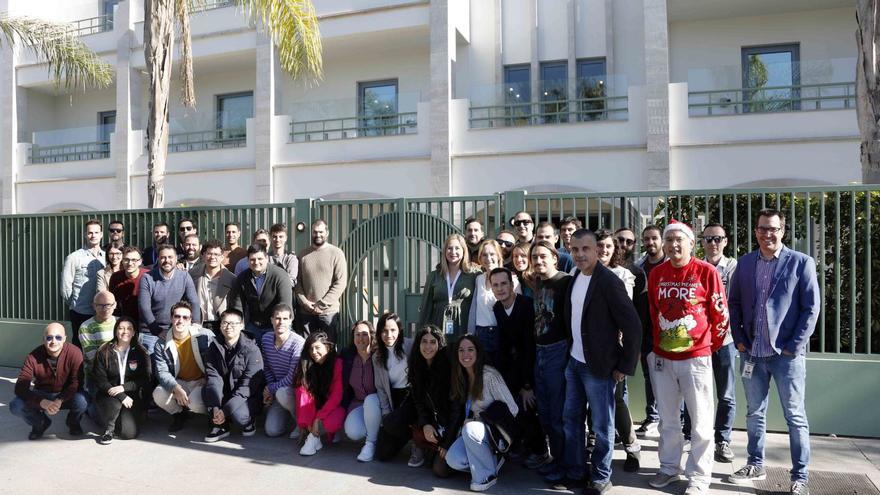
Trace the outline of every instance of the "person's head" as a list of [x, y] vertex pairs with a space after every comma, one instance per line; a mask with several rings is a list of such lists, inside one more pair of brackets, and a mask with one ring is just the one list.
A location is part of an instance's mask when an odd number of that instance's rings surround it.
[[185, 255], [185, 259], [191, 262], [195, 261], [199, 258], [201, 250], [200, 241], [198, 235], [194, 234], [189, 234], [184, 237], [183, 247]]
[[120, 245], [124, 243], [124, 238], [125, 234], [124, 225], [122, 221], [118, 220], [112, 220], [108, 225], [109, 239], [111, 243], [115, 245]]
[[695, 238], [692, 229], [687, 225], [672, 219], [665, 228], [663, 234], [663, 251], [673, 265], [677, 267], [683, 266], [690, 261], [695, 243]]
[[555, 246], [558, 241], [558, 237], [556, 228], [551, 222], [543, 221], [538, 224], [535, 230], [534, 239], [536, 241], [545, 241]]
[[139, 273], [142, 262], [142, 254], [139, 248], [135, 246], [125, 246], [122, 251], [122, 268], [127, 276], [130, 278], [134, 278]]
[[178, 238], [181, 244], [185, 241], [186, 236], [192, 234], [197, 234], [197, 229], [196, 225], [193, 220], [188, 218], [184, 218], [179, 221], [177, 226], [178, 234]]
[[379, 363], [387, 369], [387, 365], [390, 352], [393, 352], [398, 359], [405, 357], [403, 330], [402, 321], [396, 313], [389, 312], [384, 314], [377, 320], [376, 331], [377, 337], [380, 342], [377, 346], [376, 351], [379, 358]]
[[555, 247], [550, 243], [546, 241], [538, 241], [532, 245], [529, 254], [530, 266], [534, 273], [541, 278], [546, 279], [553, 277], [557, 271], [556, 267], [558, 262], [558, 253]]
[[268, 249], [270, 241], [270, 236], [267, 230], [261, 228], [256, 230], [252, 236], [252, 244], [259, 244], [263, 245], [264, 249]]
[[488, 272], [497, 267], [502, 265], [503, 261], [503, 255], [500, 246], [495, 240], [488, 239], [481, 242], [478, 252], [478, 260], [480, 265], [484, 272]]
[[[571, 254], [574, 262], [580, 272], [586, 275], [591, 275], [599, 259], [597, 245], [596, 234], [587, 229], [579, 229], [573, 233], [571, 241]], [[611, 238], [609, 231], [608, 238]]]
[[534, 222], [530, 214], [524, 211], [518, 211], [511, 220], [511, 224], [513, 227], [518, 241], [525, 242], [532, 242]]
[[489, 274], [490, 284], [494, 295], [497, 301], [508, 302], [516, 295], [514, 291], [512, 273], [508, 269], [501, 267], [495, 267]]
[[290, 331], [293, 320], [293, 309], [288, 303], [280, 303], [273, 306], [271, 321], [276, 337], [283, 337], [289, 333]]
[[286, 245], [288, 237], [286, 225], [282, 223], [276, 223], [270, 227], [269, 233], [270, 235], [270, 243], [273, 253], [280, 254], [286, 251]]
[[116, 321], [114, 326], [113, 337], [111, 341], [114, 345], [123, 344], [123, 345], [134, 346], [138, 344], [138, 339], [139, 333], [138, 326], [131, 317], [121, 316]]
[[220, 242], [216, 240], [208, 240], [202, 247], [201, 251], [202, 257], [206, 267], [212, 270], [220, 268], [222, 264], [223, 255], [222, 250], [222, 246]]
[[66, 328], [60, 323], [56, 322], [52, 322], [45, 327], [43, 334], [43, 345], [50, 356], [57, 357], [61, 352], [63, 345], [66, 340]]
[[564, 248], [568, 249], [571, 236], [575, 230], [582, 228], [582, 223], [576, 216], [566, 216], [561, 220], [559, 231], [561, 240]]
[[441, 269], [444, 274], [449, 273], [452, 268], [461, 269], [467, 266], [470, 262], [465, 239], [459, 234], [454, 233], [447, 236], [444, 242], [443, 256], [441, 258]]
[[483, 386], [483, 376], [484, 358], [481, 345], [476, 337], [470, 334], [461, 336], [453, 347], [452, 358], [454, 362], [452, 366], [452, 375], [450, 395], [456, 401], [475, 400], [481, 398]]
[[446, 344], [445, 336], [441, 330], [436, 326], [431, 324], [427, 324], [420, 329], [416, 334], [415, 339], [415, 344], [413, 347], [413, 353], [417, 353], [425, 362], [430, 364], [439, 353], [445, 348]]
[[624, 252], [624, 258], [628, 257], [635, 251], [635, 234], [630, 228], [624, 227], [615, 231], [614, 235], [615, 235], [618, 245]]
[[95, 320], [99, 322], [107, 321], [112, 316], [116, 306], [116, 300], [114, 294], [109, 291], [105, 290], [97, 293], [94, 295], [92, 306], [95, 312]]
[[173, 305], [170, 312], [171, 316], [171, 327], [173, 332], [179, 335], [185, 333], [191, 324], [192, 320], [192, 308], [189, 302], [181, 300]]
[[224, 229], [225, 238], [227, 245], [232, 246], [237, 246], [241, 235], [240, 228], [238, 224], [234, 222], [230, 222], [225, 224]]
[[715, 259], [723, 256], [724, 250], [728, 243], [725, 229], [720, 223], [710, 223], [705, 226], [702, 233], [701, 240], [706, 259]]
[[160, 222], [153, 225], [152, 230], [153, 240], [155, 245], [159, 245], [164, 244], [168, 242], [169, 228], [168, 224], [164, 222]]
[[268, 257], [266, 251], [266, 246], [256, 242], [247, 247], [247, 256], [249, 268], [255, 276], [259, 276], [266, 272], [268, 265]]
[[507, 230], [502, 230], [496, 237], [496, 241], [501, 248], [503, 256], [505, 260], [509, 260], [513, 247], [516, 243], [516, 238], [513, 233]]
[[662, 256], [662, 247], [663, 243], [662, 230], [657, 225], [649, 225], [642, 230], [642, 241], [643, 247], [647, 255], [651, 258], [656, 258]]
[[107, 266], [112, 268], [114, 272], [121, 267], [121, 263], [123, 254], [122, 249], [115, 244], [110, 243], [107, 247], [105, 254], [105, 259]]
[[329, 235], [327, 223], [322, 219], [315, 219], [311, 225], [311, 242], [314, 247], [319, 248], [325, 244]]
[[375, 346], [376, 338], [375, 330], [372, 323], [366, 320], [360, 320], [353, 325], [351, 331], [351, 345], [355, 348], [357, 352], [365, 354], [372, 352]]
[[176, 250], [174, 246], [167, 244], [162, 244], [157, 249], [157, 254], [158, 264], [161, 272], [167, 276], [171, 275], [176, 268], [178, 259]]
[[329, 396], [333, 378], [336, 355], [335, 345], [324, 332], [316, 332], [309, 335], [304, 342], [303, 349], [295, 377], [295, 385], [304, 387], [314, 397], [318, 409], [323, 406]]
[[233, 345], [238, 342], [244, 325], [244, 318], [242, 313], [235, 309], [228, 309], [222, 313], [220, 319], [220, 331], [227, 345]]
[[519, 273], [525, 273], [530, 267], [530, 260], [529, 255], [531, 248], [531, 244], [527, 242], [519, 242], [512, 248], [511, 257], [511, 262], [514, 269]]
[[600, 263], [605, 266], [611, 268], [621, 265], [623, 261], [624, 250], [620, 246], [615, 236], [608, 230], [601, 229], [595, 232], [598, 259]]
[[322, 332], [317, 332], [309, 335], [304, 344], [304, 351], [301, 361], [305, 361], [320, 365], [326, 363], [328, 359], [335, 358], [335, 344], [331, 341], [326, 333]]
[[761, 253], [765, 256], [769, 256], [777, 252], [782, 246], [785, 233], [785, 215], [780, 211], [768, 208], [759, 210], [756, 221], [755, 234]]
[[94, 248], [100, 245], [103, 238], [102, 226], [100, 221], [92, 219], [86, 222], [84, 229], [85, 246], [89, 248]]
[[472, 217], [465, 220], [465, 238], [467, 243], [472, 246], [475, 246], [483, 240], [484, 236], [483, 224], [479, 219]]

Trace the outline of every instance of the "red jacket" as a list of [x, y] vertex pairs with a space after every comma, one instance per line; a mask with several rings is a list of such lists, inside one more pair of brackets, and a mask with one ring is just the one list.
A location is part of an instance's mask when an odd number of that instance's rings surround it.
[[41, 345], [32, 351], [27, 357], [17, 379], [15, 386], [15, 394], [26, 402], [29, 406], [38, 408], [42, 397], [31, 390], [31, 382], [35, 383], [32, 389], [52, 393], [60, 393], [58, 398], [64, 401], [71, 399], [80, 388], [83, 381], [83, 354], [79, 348], [69, 343], [65, 342], [58, 357], [56, 368], [53, 370], [49, 362], [49, 356], [45, 347]]

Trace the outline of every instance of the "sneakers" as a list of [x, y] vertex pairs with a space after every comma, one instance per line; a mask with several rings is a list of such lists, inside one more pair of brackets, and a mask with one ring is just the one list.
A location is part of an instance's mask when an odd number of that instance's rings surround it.
[[422, 466], [425, 462], [425, 454], [424, 450], [413, 445], [411, 450], [411, 454], [409, 459], [407, 465], [412, 468], [417, 468]]
[[305, 442], [299, 452], [303, 456], [310, 456], [314, 455], [323, 448], [323, 445], [320, 438], [310, 433], [306, 438]]
[[789, 493], [795, 495], [809, 495], [809, 488], [806, 482], [802, 481], [792, 481], [790, 488]]
[[291, 439], [296, 440], [300, 438], [301, 433], [299, 427], [296, 426], [295, 425], [289, 434], [288, 438]]
[[228, 428], [224, 425], [214, 425], [209, 433], [205, 436], [204, 441], [208, 443], [213, 443], [221, 440], [229, 436], [230, 432]]
[[113, 437], [113, 432], [111, 431], [107, 431], [98, 439], [98, 443], [102, 445], [108, 445], [112, 443]]
[[683, 495], [705, 495], [709, 493], [709, 490], [707, 486], [700, 484], [690, 484], [685, 491]]
[[188, 418], [188, 414], [186, 411], [184, 411], [172, 415], [172, 421], [168, 428], [169, 433], [173, 433], [179, 431], [183, 429]]
[[635, 445], [625, 446], [626, 457], [623, 468], [625, 472], [635, 473], [639, 471], [640, 467], [640, 445], [634, 444]]
[[635, 432], [638, 437], [655, 436], [659, 436], [658, 422], [650, 419], [645, 419], [640, 426], [640, 427], [635, 430]]
[[588, 483], [584, 492], [587, 495], [600, 495], [609, 491], [613, 486], [611, 481], [602, 483], [592, 482]]
[[51, 425], [51, 421], [48, 417], [44, 417], [42, 422], [38, 425], [34, 425], [31, 431], [28, 436], [28, 440], [36, 440], [42, 437], [44, 433], [49, 427]]
[[84, 431], [79, 422], [76, 423], [68, 425], [68, 430], [70, 435], [75, 436], [80, 436], [84, 434]]
[[497, 476], [493, 475], [490, 475], [487, 480], [481, 483], [472, 482], [470, 485], [470, 491], [481, 492], [486, 491], [497, 483]]
[[717, 443], [715, 447], [714, 460], [720, 463], [731, 463], [734, 459], [734, 455], [727, 441], [722, 441]]
[[655, 488], [662, 488], [674, 483], [681, 481], [684, 478], [679, 474], [668, 474], [661, 472], [657, 472], [649, 481], [649, 485]]
[[242, 436], [247, 437], [253, 436], [256, 433], [255, 420], [252, 420], [249, 424], [243, 427], [242, 428]]
[[374, 459], [375, 451], [375, 442], [366, 441], [359, 454], [356, 459], [360, 462], [370, 462]]
[[524, 466], [528, 469], [537, 469], [551, 462], [552, 458], [549, 452], [545, 452], [542, 454], [531, 454], [525, 459]]
[[766, 473], [763, 467], [748, 464], [743, 467], [732, 474], [728, 477], [728, 481], [733, 484], [744, 485], [754, 481], [757, 481], [766, 479]]

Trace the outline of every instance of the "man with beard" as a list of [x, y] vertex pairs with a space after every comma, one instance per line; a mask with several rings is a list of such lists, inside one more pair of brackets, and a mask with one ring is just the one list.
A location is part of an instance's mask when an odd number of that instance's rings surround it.
[[534, 222], [530, 214], [524, 211], [519, 211], [514, 216], [511, 221], [518, 242], [526, 242], [531, 243], [533, 240], [533, 234]]
[[479, 265], [478, 252], [480, 244], [485, 236], [482, 222], [476, 218], [472, 217], [465, 220], [465, 231], [464, 235], [469, 253], [469, 258], [474, 265]]
[[[262, 245], [268, 256], [270, 238], [269, 233], [267, 230], [260, 228], [255, 231], [252, 237], [252, 244], [257, 244]], [[245, 256], [239, 260], [231, 271], [237, 276], [249, 268], [249, 255], [246, 248], [245, 252]]]
[[124, 225], [122, 221], [118, 220], [113, 220], [108, 224], [109, 243], [104, 246], [105, 251], [109, 249], [110, 246], [115, 247], [121, 250], [126, 246]]
[[144, 249], [143, 254], [143, 261], [142, 265], [147, 268], [151, 268], [158, 262], [158, 247], [164, 244], [168, 243], [169, 227], [165, 222], [160, 222], [153, 225], [153, 245]]
[[[635, 295], [638, 291], [634, 288], [634, 299], [643, 327], [642, 342], [641, 363], [645, 384], [646, 407], [645, 405], [646, 418], [636, 431], [637, 435], [641, 437], [658, 434], [658, 428], [659, 416], [653, 391], [647, 358], [647, 354], [651, 352], [653, 345], [652, 339], [653, 333], [652, 321], [647, 309], [647, 297], [638, 301]], [[642, 230], [642, 240], [645, 253], [634, 265], [643, 271], [647, 281], [651, 271], [667, 260], [662, 248], [662, 231], [658, 226], [649, 225]]]
[[138, 322], [140, 317], [138, 307], [138, 298], [140, 282], [144, 274], [150, 270], [141, 267], [142, 258], [140, 250], [134, 246], [126, 246], [123, 250], [122, 269], [111, 276], [108, 285], [108, 289], [114, 296], [117, 303], [115, 314], [119, 316], [126, 316]]
[[178, 268], [187, 272], [201, 266], [202, 265], [200, 240], [197, 234], [190, 234], [185, 237], [183, 244], [183, 256], [178, 263]]
[[182, 258], [185, 254], [185, 248], [184, 244], [188, 235], [197, 235], [198, 233], [195, 223], [190, 218], [183, 218], [178, 223], [178, 233], [176, 250], [179, 258]]
[[222, 262], [223, 266], [232, 273], [238, 262], [247, 256], [246, 249], [239, 244], [241, 233], [239, 225], [233, 221], [225, 225], [225, 237], [226, 243], [222, 250], [223, 257]]
[[164, 336], [170, 325], [171, 310], [172, 306], [184, 299], [191, 305], [192, 318], [195, 323], [199, 322], [201, 316], [199, 299], [192, 280], [188, 273], [177, 269], [177, 257], [175, 248], [167, 243], [158, 247], [158, 261], [156, 266], [141, 279], [138, 293], [139, 321], [142, 332], [141, 337], [142, 343], [151, 354], [160, 337]]
[[516, 239], [513, 233], [507, 230], [503, 230], [496, 235], [496, 240], [501, 248], [503, 256], [503, 266], [512, 271], [511, 253], [516, 243]]
[[188, 271], [193, 280], [200, 303], [202, 327], [211, 329], [219, 336], [220, 315], [227, 309], [227, 298], [236, 280], [234, 274], [222, 266], [222, 248], [218, 241], [208, 241], [202, 249], [203, 263]]
[[227, 307], [238, 311], [245, 315], [245, 331], [250, 334], [257, 345], [261, 345], [263, 334], [272, 330], [271, 317], [273, 308], [280, 303], [291, 305], [293, 292], [288, 275], [284, 270], [270, 263], [264, 244], [254, 243], [247, 250], [249, 267], [237, 276], [228, 297]]
[[106, 261], [105, 253], [100, 247], [103, 235], [101, 222], [95, 220], [89, 220], [84, 227], [84, 243], [82, 248], [75, 251], [66, 257], [61, 275], [61, 293], [64, 303], [68, 308], [72, 331], [72, 343], [79, 347], [78, 332], [80, 325], [93, 316], [92, 301], [97, 290], [97, 283], [98, 273], [104, 269]]
[[295, 293], [300, 309], [298, 316], [300, 334], [304, 336], [320, 331], [327, 333], [331, 341], [337, 342], [340, 300], [346, 288], [348, 275], [345, 255], [339, 248], [327, 242], [328, 228], [325, 220], [317, 219], [311, 224], [311, 233], [312, 243], [300, 255], [298, 280], [295, 289]]

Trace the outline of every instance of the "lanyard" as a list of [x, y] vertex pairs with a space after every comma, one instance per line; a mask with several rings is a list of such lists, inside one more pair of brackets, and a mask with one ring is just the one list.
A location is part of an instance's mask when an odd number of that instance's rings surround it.
[[469, 418], [471, 410], [472, 402], [472, 401], [469, 397], [465, 405], [465, 419]]
[[124, 354], [120, 354], [118, 350], [115, 350], [120, 379], [120, 385], [124, 385], [125, 379], [125, 367], [130, 349], [130, 347], [126, 349]]
[[451, 302], [453, 298], [453, 291], [456, 284], [461, 274], [461, 269], [459, 269], [454, 279], [450, 281], [448, 272], [446, 275], [448, 302]]

